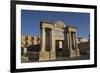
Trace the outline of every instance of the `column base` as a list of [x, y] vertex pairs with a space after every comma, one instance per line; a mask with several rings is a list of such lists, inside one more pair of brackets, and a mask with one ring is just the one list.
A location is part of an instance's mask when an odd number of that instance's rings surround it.
[[80, 51], [81, 50], [77, 49], [77, 56], [80, 56]]
[[55, 60], [56, 58], [56, 52], [54, 51], [50, 51], [50, 60]]
[[73, 57], [80, 56], [80, 54], [79, 49], [74, 49], [76, 50], [71, 49], [70, 53], [70, 57]]
[[49, 59], [49, 52], [45, 51], [41, 51], [39, 55], [39, 61], [48, 61]]
[[76, 50], [73, 50], [73, 48], [70, 52], [70, 57], [76, 57]]

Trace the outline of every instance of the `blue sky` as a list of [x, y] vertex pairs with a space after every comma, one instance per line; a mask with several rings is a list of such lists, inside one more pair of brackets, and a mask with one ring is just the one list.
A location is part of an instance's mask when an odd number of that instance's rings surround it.
[[33, 36], [35, 35], [39, 36], [40, 34], [40, 21], [43, 20], [51, 21], [53, 22], [60, 21], [64, 22], [66, 26], [69, 25], [77, 27], [77, 31], [78, 37], [88, 37], [88, 36], [90, 32], [90, 14], [88, 13], [84, 13], [80, 12], [82, 13], [77, 12], [79, 13], [73, 12], [60, 12], [46, 11], [41, 11], [27, 10], [21, 10], [21, 35], [29, 35]]

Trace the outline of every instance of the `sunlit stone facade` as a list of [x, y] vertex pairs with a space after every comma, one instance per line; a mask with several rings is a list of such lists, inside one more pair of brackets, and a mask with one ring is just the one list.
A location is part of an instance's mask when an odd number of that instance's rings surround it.
[[71, 57], [80, 56], [80, 54], [76, 39], [77, 39], [76, 28], [74, 27], [69, 26], [65, 26], [65, 24], [63, 22], [59, 21], [55, 22], [57, 23], [53, 23], [49, 22], [51, 23], [45, 21], [41, 21], [40, 25], [41, 33], [41, 40], [42, 38], [41, 43], [41, 49], [39, 59], [40, 61], [49, 60], [54, 60], [58, 57]]

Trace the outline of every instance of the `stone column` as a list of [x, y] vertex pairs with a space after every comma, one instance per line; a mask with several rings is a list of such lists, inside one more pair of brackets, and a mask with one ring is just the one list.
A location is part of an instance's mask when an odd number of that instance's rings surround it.
[[69, 33], [67, 33], [67, 44], [68, 42], [67, 46], [68, 50], [70, 48], [70, 44]]
[[51, 51], [55, 51], [55, 42], [53, 30], [51, 30]]
[[42, 40], [41, 47], [41, 51], [44, 52], [45, 50], [45, 28], [42, 28]]
[[39, 61], [45, 61], [49, 60], [49, 52], [45, 51], [45, 47], [46, 43], [45, 44], [46, 39], [45, 41], [46, 37], [45, 31], [46, 32], [44, 27], [42, 27], [42, 31], [41, 35], [42, 33], [41, 39], [42, 37], [41, 49], [39, 57]]
[[75, 33], [73, 33], [73, 41], [74, 49], [76, 49], [76, 42]]
[[76, 41], [77, 37], [77, 34], [75, 32], [75, 39], [76, 51], [76, 55], [79, 56], [80, 56], [80, 51], [78, 47], [77, 40]]
[[73, 44], [72, 40], [73, 38], [72, 37], [73, 33], [72, 35], [70, 31], [69, 35], [70, 37], [69, 36], [70, 40], [70, 49], [69, 47], [70, 51], [70, 57], [75, 57], [76, 55], [76, 51], [73, 49], [72, 44]]
[[64, 33], [66, 34], [65, 39], [66, 37], [65, 42], [64, 56], [66, 57], [69, 57], [70, 55], [70, 39], [69, 32], [66, 32], [68, 33]]
[[72, 49], [72, 41], [71, 36], [71, 32], [69, 32], [69, 48]]
[[55, 45], [54, 32], [52, 28], [50, 35], [51, 39], [51, 44], [50, 42], [51, 46], [50, 56], [50, 60], [52, 60], [56, 59], [56, 56]]
[[78, 47], [77, 40], [77, 36], [75, 32], [75, 43], [77, 49]]

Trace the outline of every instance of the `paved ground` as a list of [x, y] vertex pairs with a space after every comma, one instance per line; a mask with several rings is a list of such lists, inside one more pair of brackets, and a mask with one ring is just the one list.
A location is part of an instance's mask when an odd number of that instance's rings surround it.
[[[55, 60], [51, 60], [54, 61], [68, 61], [71, 60], [69, 61], [74, 60], [86, 60], [90, 59], [89, 56], [90, 55], [81, 55], [81, 56], [69, 58], [70, 57], [59, 57]], [[33, 61], [28, 60], [28, 57], [24, 58], [26, 57], [21, 57], [21, 59], [22, 63], [29, 62], [40, 62], [37, 60], [31, 60]]]
[[82, 56], [72, 57], [73, 58], [67, 57], [60, 57], [55, 60], [59, 60], [57, 61], [61, 60], [59, 61], [64, 60], [85, 60], [90, 59], [89, 56], [90, 55], [80, 55]]

